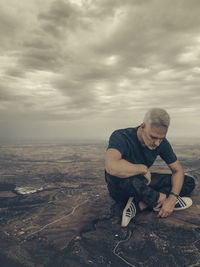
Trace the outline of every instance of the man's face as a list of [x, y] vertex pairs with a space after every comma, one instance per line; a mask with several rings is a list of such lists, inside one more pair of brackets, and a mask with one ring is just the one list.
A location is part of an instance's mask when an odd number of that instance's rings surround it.
[[146, 146], [151, 150], [153, 150], [157, 148], [166, 136], [168, 128], [167, 127], [159, 126], [153, 126], [142, 124], [141, 128], [142, 128], [141, 134], [142, 132], [142, 138], [145, 146]]

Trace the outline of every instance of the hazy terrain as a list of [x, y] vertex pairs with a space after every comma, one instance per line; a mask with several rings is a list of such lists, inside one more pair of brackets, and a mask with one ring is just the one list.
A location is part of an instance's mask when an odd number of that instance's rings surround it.
[[[0, 261], [2, 267], [17, 266], [55, 266], [114, 266], [163, 266], [200, 266], [200, 207], [199, 186], [198, 182], [200, 173], [200, 145], [175, 145], [174, 149], [186, 172], [194, 175], [198, 185], [192, 195], [194, 205], [186, 211], [174, 213], [166, 219], [160, 219], [156, 217], [156, 213], [146, 211], [138, 216], [124, 229], [120, 228], [121, 212], [120, 208], [109, 197], [104, 180], [104, 155], [107, 144], [102, 142], [97, 144], [51, 144], [0, 144]], [[152, 168], [153, 171], [168, 171], [167, 167], [158, 159]]]

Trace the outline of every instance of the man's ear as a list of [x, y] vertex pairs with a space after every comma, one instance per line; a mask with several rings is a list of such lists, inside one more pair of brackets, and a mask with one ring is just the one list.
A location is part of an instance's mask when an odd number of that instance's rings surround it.
[[141, 128], [145, 128], [145, 123], [142, 123], [141, 126]]

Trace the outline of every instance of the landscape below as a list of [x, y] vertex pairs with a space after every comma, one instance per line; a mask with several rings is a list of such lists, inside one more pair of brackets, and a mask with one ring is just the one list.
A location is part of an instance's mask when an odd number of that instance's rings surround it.
[[[147, 267], [151, 266], [162, 267], [180, 266], [184, 267], [200, 266], [200, 187], [199, 182], [200, 178], [200, 145], [175, 145], [174, 149], [186, 172], [195, 177], [197, 186], [191, 196], [194, 204], [188, 210], [175, 212], [166, 219], [158, 218], [156, 212], [146, 211], [136, 216], [126, 228], [120, 227], [122, 209], [109, 196], [104, 179], [104, 158], [106, 147], [105, 142], [97, 144], [52, 144], [0, 145], [0, 262], [2, 267], [26, 266], [49, 267], [94, 266], [121, 267], [126, 266]], [[150, 171], [170, 172], [168, 168], [159, 158]]]

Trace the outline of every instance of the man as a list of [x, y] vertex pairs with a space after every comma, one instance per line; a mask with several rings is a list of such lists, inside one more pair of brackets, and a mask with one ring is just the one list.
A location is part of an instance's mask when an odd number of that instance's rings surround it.
[[[182, 197], [192, 192], [195, 186], [195, 182], [193, 178], [185, 175], [183, 169], [174, 152], [169, 142], [167, 141], [166, 136], [170, 122], [169, 114], [163, 109], [157, 108], [153, 108], [146, 113], [142, 124], [135, 128], [128, 128], [114, 131], [110, 138], [106, 154], [105, 165], [105, 177], [110, 195], [115, 201], [123, 203], [126, 207], [124, 209], [122, 219], [122, 227], [127, 226], [131, 219], [139, 212], [147, 208], [152, 208], [158, 212], [158, 217], [167, 217], [175, 210], [179, 210], [187, 208], [192, 205], [192, 200], [187, 197]], [[158, 155], [165, 161], [171, 171], [171, 174], [150, 173], [149, 169], [152, 165]]]

